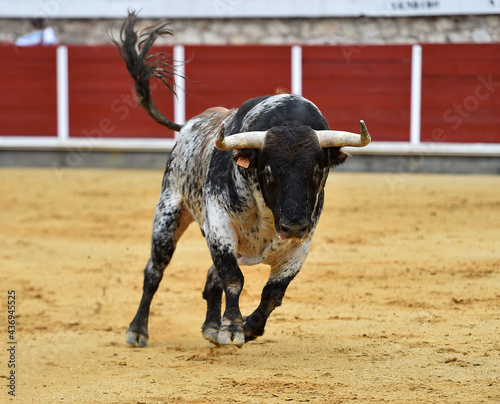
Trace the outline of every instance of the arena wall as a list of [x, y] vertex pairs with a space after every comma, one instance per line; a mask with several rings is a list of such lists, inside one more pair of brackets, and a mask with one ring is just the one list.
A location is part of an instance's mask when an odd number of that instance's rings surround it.
[[[363, 153], [412, 152], [424, 148], [430, 153], [456, 154], [495, 153], [500, 144], [500, 98], [496, 95], [500, 84], [500, 44], [426, 44], [422, 45], [363, 45], [341, 46], [319, 45], [246, 45], [234, 46], [182, 45], [157, 47], [157, 51], [177, 54], [176, 66], [181, 67], [188, 80], [180, 86], [178, 97], [159, 86], [154, 89], [161, 111], [182, 121], [214, 105], [235, 108], [249, 98], [278, 91], [289, 91], [309, 97], [319, 106], [332, 127], [352, 131], [359, 130], [359, 119], [365, 119], [374, 138], [373, 144], [363, 149]], [[152, 121], [135, 103], [132, 82], [114, 46], [88, 46], [68, 45], [55, 47], [0, 47], [0, 57], [5, 61], [0, 68], [2, 93], [0, 116], [0, 146], [5, 147], [73, 147], [78, 144], [89, 143], [93, 148], [170, 149], [176, 136]]]
[[[236, 107], [250, 97], [284, 90], [304, 95], [316, 102], [334, 128], [357, 131], [360, 117], [366, 121], [374, 140], [367, 148], [350, 152], [370, 156], [453, 156], [498, 157], [500, 153], [499, 97], [500, 75], [500, 14], [470, 15], [393, 17], [259, 18], [181, 18], [170, 21], [176, 36], [161, 39], [157, 50], [175, 54], [176, 64], [189, 79], [179, 83], [180, 92], [176, 98], [159, 86], [153, 90], [161, 111], [181, 122], [213, 105]], [[175, 143], [175, 134], [156, 124], [136, 105], [132, 83], [115, 48], [109, 44], [109, 33], [118, 37], [120, 20], [111, 18], [102, 19], [55, 18], [50, 20], [63, 46], [22, 48], [9, 44], [0, 45], [2, 97], [0, 115], [0, 164], [7, 165], [6, 152], [37, 150], [86, 153], [103, 151], [167, 153]], [[3, 32], [0, 38], [19, 36], [28, 30], [27, 20], [11, 18], [1, 20]], [[143, 19], [140, 24], [148, 24], [156, 19]]]

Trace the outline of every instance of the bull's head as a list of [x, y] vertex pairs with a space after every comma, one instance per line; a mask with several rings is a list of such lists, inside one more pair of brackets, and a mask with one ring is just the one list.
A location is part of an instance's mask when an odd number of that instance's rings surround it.
[[274, 127], [267, 131], [244, 132], [224, 138], [224, 124], [222, 127], [215, 145], [221, 151], [236, 150], [235, 159], [245, 159], [252, 168], [256, 169], [259, 183], [265, 203], [273, 213], [276, 229], [281, 239], [303, 239], [308, 236], [312, 226], [314, 212], [318, 198], [324, 187], [329, 169], [344, 162], [347, 156], [339, 148], [345, 146], [364, 147], [371, 141], [365, 124], [361, 120], [361, 135], [343, 131], [323, 130], [316, 131], [307, 126], [298, 127], [288, 126]]

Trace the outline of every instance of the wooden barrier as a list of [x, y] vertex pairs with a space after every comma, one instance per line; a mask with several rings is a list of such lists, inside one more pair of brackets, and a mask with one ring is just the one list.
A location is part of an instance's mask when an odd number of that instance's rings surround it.
[[[365, 119], [374, 138], [374, 142], [409, 143], [412, 63], [412, 45], [360, 46], [317, 46], [303, 45], [301, 51], [299, 85], [304, 96], [312, 100], [321, 110], [332, 128], [353, 131], [359, 130], [359, 119]], [[448, 144], [491, 143], [500, 144], [500, 44], [447, 44], [439, 45], [423, 44], [422, 48], [421, 141]], [[121, 145], [127, 146], [127, 139], [136, 145], [151, 139], [173, 139], [175, 134], [155, 122], [136, 104], [132, 80], [114, 46], [70, 46], [68, 47], [69, 139], [122, 139]], [[186, 101], [185, 106], [187, 119], [212, 106], [236, 107], [246, 100], [256, 96], [275, 93], [277, 89], [291, 91], [292, 61], [292, 46], [189, 46], [184, 47], [186, 82]], [[14, 147], [18, 138], [23, 138], [23, 145], [39, 144], [44, 139], [57, 139], [57, 79], [56, 46], [22, 48], [0, 45], [0, 88], [2, 95], [0, 102], [0, 147], [7, 145]], [[153, 83], [155, 100], [160, 110], [168, 117], [174, 118], [174, 96], [167, 90]], [[172, 54], [172, 47], [165, 46], [153, 50]]]
[[207, 108], [215, 106], [223, 106], [227, 108], [239, 107], [246, 99], [274, 93], [280, 88], [290, 91], [290, 84], [291, 70], [290, 63], [291, 51], [289, 46], [185, 46], [186, 66], [186, 75], [188, 79], [186, 83], [187, 90], [186, 115], [190, 117], [200, 113]]
[[56, 47], [35, 47], [23, 48], [12, 46], [0, 46], [0, 136], [55, 136], [57, 131], [56, 63]]
[[[101, 46], [97, 47], [83, 46], [70, 46], [68, 58], [69, 62], [69, 101], [70, 123], [70, 137], [98, 136], [117, 138], [161, 138], [168, 137], [173, 138], [174, 133], [153, 121], [135, 101], [136, 97], [133, 82], [126, 69], [124, 63], [118, 54], [117, 48], [113, 46]], [[152, 83], [154, 88], [153, 92], [158, 108], [168, 117], [173, 117], [173, 99], [169, 92], [156, 83]], [[154, 50], [172, 54], [172, 47], [162, 47]]]
[[432, 45], [423, 45], [422, 88], [422, 141], [461, 143], [500, 143], [500, 44], [466, 44]]
[[409, 141], [410, 101], [411, 57], [411, 46], [378, 46], [350, 47], [334, 46], [308, 46], [303, 48], [303, 81], [304, 95], [315, 102], [323, 113], [332, 127], [355, 132], [359, 131], [359, 120], [363, 119], [368, 123], [370, 132], [377, 133], [377, 141]]

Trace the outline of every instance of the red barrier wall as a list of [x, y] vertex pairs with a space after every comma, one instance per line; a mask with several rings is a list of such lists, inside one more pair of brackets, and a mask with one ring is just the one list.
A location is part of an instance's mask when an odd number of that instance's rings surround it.
[[21, 48], [13, 46], [0, 46], [0, 136], [54, 136], [57, 131], [57, 98], [56, 75], [56, 47], [39, 47]]
[[186, 64], [186, 75], [189, 80], [186, 83], [187, 94], [186, 99], [186, 114], [188, 118], [200, 113], [209, 107], [222, 106], [229, 108], [239, 107], [247, 99], [263, 95], [274, 94], [279, 87], [290, 91], [291, 69], [291, 48], [287, 46], [185, 46], [185, 58], [190, 61]]
[[371, 133], [376, 134], [376, 141], [409, 141], [411, 67], [411, 46], [303, 46], [303, 95], [312, 100], [321, 109], [331, 128], [359, 132], [359, 119], [364, 119]]
[[[323, 112], [332, 128], [353, 131], [359, 131], [359, 118], [364, 119], [377, 141], [409, 141], [410, 116], [411, 46], [354, 46], [303, 46], [303, 94], [314, 102]], [[500, 44], [456, 44], [432, 45], [423, 45], [421, 135], [423, 141], [452, 142], [481, 142], [500, 143]], [[69, 68], [69, 120], [71, 137], [173, 138], [173, 132], [156, 123], [134, 102], [133, 83], [115, 47], [111, 46], [68, 46]], [[220, 105], [229, 108], [237, 107], [248, 98], [275, 93], [277, 88], [291, 89], [291, 46], [250, 46], [186, 46], [186, 115], [188, 119], [209, 107]], [[0, 46], [0, 136], [57, 136], [56, 47], [26, 47]], [[158, 85], [154, 90], [154, 98], [159, 108], [166, 116], [173, 118], [173, 95]], [[172, 54], [172, 47], [157, 47], [153, 50]]]
[[422, 45], [423, 62], [422, 69], [422, 106], [421, 137], [422, 141], [454, 142], [465, 143], [500, 143], [500, 44], [466, 44], [432, 45]]
[[[147, 114], [135, 101], [136, 97], [133, 86], [133, 82], [115, 46], [101, 46], [97, 47], [83, 46], [70, 46], [68, 51], [70, 136], [75, 137], [87, 137], [156, 138], [174, 137], [173, 132], [152, 120]], [[153, 94], [158, 108], [168, 117], [173, 117], [173, 97], [167, 90], [156, 84]], [[172, 54], [172, 47], [159, 47], [154, 50]]]

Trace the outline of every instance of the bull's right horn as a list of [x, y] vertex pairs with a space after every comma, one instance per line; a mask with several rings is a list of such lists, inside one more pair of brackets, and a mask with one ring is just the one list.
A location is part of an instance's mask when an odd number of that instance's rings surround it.
[[321, 148], [336, 147], [350, 146], [353, 147], [363, 147], [369, 144], [371, 140], [371, 138], [368, 132], [365, 124], [363, 120], [360, 120], [361, 135], [354, 133], [342, 131], [328, 130], [324, 130], [316, 131]]
[[225, 151], [240, 149], [260, 149], [263, 147], [265, 136], [268, 131], [258, 131], [238, 133], [225, 138], [225, 127], [223, 122], [218, 137], [215, 143], [215, 145], [218, 150]]

